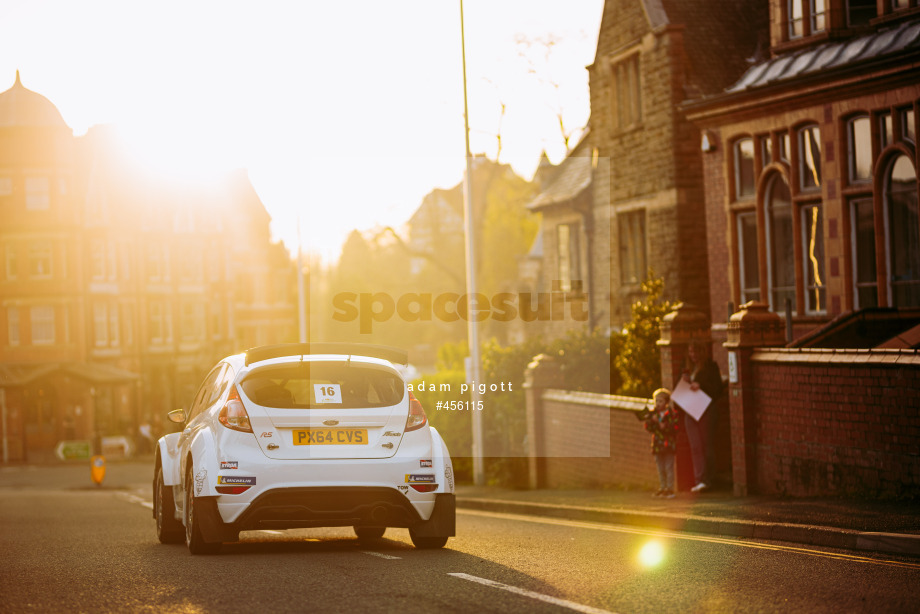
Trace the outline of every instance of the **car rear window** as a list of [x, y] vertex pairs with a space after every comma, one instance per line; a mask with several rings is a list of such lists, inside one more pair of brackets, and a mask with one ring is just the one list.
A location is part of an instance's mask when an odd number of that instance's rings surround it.
[[372, 408], [396, 405], [404, 398], [406, 387], [401, 377], [393, 372], [379, 368], [341, 363], [315, 363], [306, 362], [295, 365], [276, 366], [258, 370], [246, 377], [241, 384], [245, 395], [259, 405], [275, 408], [327, 408]]

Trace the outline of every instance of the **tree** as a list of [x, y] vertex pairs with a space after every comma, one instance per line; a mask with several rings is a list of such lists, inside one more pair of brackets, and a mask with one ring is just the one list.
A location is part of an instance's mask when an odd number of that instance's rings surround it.
[[657, 342], [660, 337], [660, 324], [662, 317], [673, 310], [675, 304], [661, 299], [664, 286], [664, 278], [656, 278], [650, 270], [648, 279], [640, 285], [646, 297], [631, 306], [631, 320], [625, 325], [622, 335], [622, 342], [619, 353], [614, 359], [615, 365], [622, 377], [622, 386], [619, 394], [638, 397], [649, 398], [654, 390], [660, 387], [661, 376], [660, 351]]

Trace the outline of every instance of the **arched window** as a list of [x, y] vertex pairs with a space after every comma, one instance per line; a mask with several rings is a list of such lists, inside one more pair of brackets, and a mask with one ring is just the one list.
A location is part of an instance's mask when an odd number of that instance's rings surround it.
[[789, 187], [784, 178], [778, 174], [774, 174], [768, 181], [765, 193], [767, 232], [769, 293], [771, 309], [776, 312], [784, 311], [786, 298], [790, 299], [795, 310], [795, 265], [792, 203]]
[[889, 292], [891, 303], [894, 307], [920, 306], [920, 216], [918, 210], [917, 173], [910, 159], [905, 155], [899, 155], [890, 165], [884, 181], [884, 196], [887, 215]]

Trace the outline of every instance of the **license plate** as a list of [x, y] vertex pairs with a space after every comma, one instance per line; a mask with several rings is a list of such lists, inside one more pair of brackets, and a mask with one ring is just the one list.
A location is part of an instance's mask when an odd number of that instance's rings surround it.
[[299, 429], [293, 431], [293, 445], [364, 445], [368, 443], [367, 429], [327, 429]]

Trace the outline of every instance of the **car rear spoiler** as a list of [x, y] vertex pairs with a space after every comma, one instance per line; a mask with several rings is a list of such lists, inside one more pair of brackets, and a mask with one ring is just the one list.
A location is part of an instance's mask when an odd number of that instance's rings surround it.
[[398, 348], [380, 345], [353, 343], [318, 342], [320, 343], [293, 343], [264, 346], [249, 349], [245, 353], [245, 365], [248, 366], [253, 363], [279, 357], [316, 354], [334, 354], [364, 356], [387, 360], [393, 363], [404, 365], [408, 365], [408, 351]]

